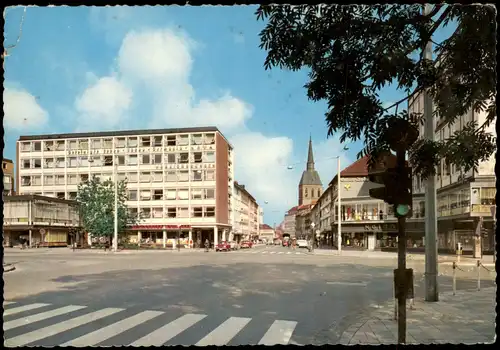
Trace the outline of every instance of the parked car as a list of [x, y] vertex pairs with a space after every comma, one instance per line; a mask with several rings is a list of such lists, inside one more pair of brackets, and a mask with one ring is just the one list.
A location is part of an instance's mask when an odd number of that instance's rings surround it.
[[238, 250], [240, 248], [239, 244], [235, 241], [231, 241], [229, 242], [230, 246], [230, 249], [233, 250]]
[[242, 247], [240, 248], [252, 248], [253, 244], [251, 241], [242, 241], [240, 246]]
[[300, 248], [307, 248], [308, 244], [307, 240], [300, 239], [298, 240], [297, 241], [297, 246]]
[[221, 241], [216, 247], [216, 251], [229, 251], [231, 250], [231, 246], [229, 242], [225, 241]]

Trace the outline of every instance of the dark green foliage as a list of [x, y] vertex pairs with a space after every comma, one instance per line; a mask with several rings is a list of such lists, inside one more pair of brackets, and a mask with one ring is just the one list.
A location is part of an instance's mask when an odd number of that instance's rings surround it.
[[[78, 186], [77, 199], [80, 205], [82, 221], [84, 230], [94, 236], [103, 237], [112, 237], [114, 233], [114, 185], [113, 181], [107, 180], [103, 182], [94, 177]], [[139, 218], [131, 215], [126, 206], [126, 182], [120, 181], [118, 184], [118, 230], [119, 234], [125, 233], [126, 227], [138, 224]]]
[[[378, 95], [379, 90], [389, 84], [394, 84], [407, 95], [427, 90], [434, 102], [435, 111], [445, 123], [451, 123], [472, 109], [476, 112], [487, 111], [488, 117], [483, 125], [472, 124], [443, 142], [416, 142], [409, 153], [416, 173], [425, 178], [434, 173], [441, 156], [465, 172], [478, 166], [478, 162], [489, 158], [496, 151], [496, 138], [485, 129], [496, 119], [496, 13], [493, 6], [479, 5], [450, 5], [440, 4], [434, 6], [428, 16], [422, 15], [422, 5], [305, 5], [295, 6], [267, 5], [259, 7], [256, 13], [257, 19], [267, 20], [267, 24], [260, 34], [261, 48], [267, 51], [264, 69], [276, 67], [294, 70], [309, 68], [309, 81], [305, 86], [309, 99], [315, 101], [326, 100], [329, 108], [325, 114], [329, 135], [342, 130], [341, 141], [364, 139], [366, 147], [357, 157], [367, 154], [375, 155], [387, 149], [384, 139], [389, 108], [383, 107]], [[423, 58], [423, 49], [436, 30], [451, 22], [457, 23], [457, 29], [449, 38], [439, 43], [433, 43], [439, 58], [439, 64]], [[414, 123], [423, 123], [423, 115], [411, 115], [401, 106], [395, 114], [402, 118], [409, 118]], [[396, 103], [396, 107], [406, 103], [406, 98]]]

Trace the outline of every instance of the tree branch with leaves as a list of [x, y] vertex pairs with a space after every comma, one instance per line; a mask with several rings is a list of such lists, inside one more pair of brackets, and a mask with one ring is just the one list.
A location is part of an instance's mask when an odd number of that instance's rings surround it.
[[[382, 133], [387, 132], [387, 121], [392, 115], [418, 123], [423, 123], [423, 115], [410, 115], [403, 107], [400, 113], [389, 113], [391, 108], [400, 106], [417, 93], [428, 92], [435, 106], [434, 112], [446, 123], [452, 123], [470, 111], [487, 114], [484, 123], [471, 122], [446, 140], [433, 142], [422, 140], [415, 143], [409, 152], [414, 172], [424, 178], [436, 173], [436, 167], [442, 158], [466, 172], [477, 168], [479, 162], [490, 158], [496, 149], [496, 137], [486, 130], [496, 118], [496, 12], [491, 5], [435, 5], [428, 16], [422, 14], [422, 5], [323, 5], [263, 5], [256, 12], [257, 19], [268, 21], [260, 34], [261, 48], [268, 52], [263, 66], [267, 70], [276, 67], [297, 71], [305, 68], [309, 70], [309, 80], [305, 86], [309, 99], [313, 101], [325, 100], [328, 106], [325, 115], [329, 135], [341, 131], [340, 141], [364, 139], [365, 147], [357, 157], [368, 154], [375, 156], [388, 148]], [[457, 28], [451, 36], [437, 45], [438, 62], [429, 61], [422, 56], [425, 45], [437, 31], [455, 22]], [[378, 94], [388, 84], [394, 84], [408, 96], [385, 109]]]
[[[114, 215], [115, 193], [115, 182], [108, 180], [101, 182], [97, 177], [93, 177], [87, 181], [82, 183], [78, 186], [77, 199], [79, 204], [83, 228], [92, 236], [101, 237], [112, 237], [114, 234]], [[127, 185], [125, 181], [120, 181], [117, 183], [118, 189], [118, 231], [119, 235], [125, 235], [127, 227], [135, 225], [139, 223], [140, 219], [139, 217], [130, 213], [126, 205], [127, 197]]]

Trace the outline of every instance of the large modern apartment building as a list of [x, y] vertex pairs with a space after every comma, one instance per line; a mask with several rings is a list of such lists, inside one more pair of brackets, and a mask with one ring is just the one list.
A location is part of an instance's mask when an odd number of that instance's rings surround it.
[[17, 144], [17, 172], [19, 194], [43, 195], [63, 199], [76, 199], [78, 184], [94, 176], [103, 180], [108, 179], [127, 180], [128, 206], [132, 213], [141, 214], [142, 220], [138, 226], [130, 228], [131, 239], [166, 245], [175, 241], [179, 232], [184, 241], [203, 242], [207, 238], [216, 244], [231, 228], [233, 180], [233, 147], [216, 127], [189, 128], [83, 133], [48, 135], [21, 136]]

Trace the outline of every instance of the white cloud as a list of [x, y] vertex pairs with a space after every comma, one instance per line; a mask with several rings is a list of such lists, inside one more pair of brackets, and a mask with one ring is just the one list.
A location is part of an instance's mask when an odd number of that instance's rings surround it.
[[3, 95], [4, 103], [4, 124], [6, 128], [27, 131], [43, 128], [48, 122], [49, 117], [47, 112], [39, 105], [34, 96], [24, 89], [5, 88]]
[[[96, 125], [95, 129], [99, 129], [105, 119], [115, 124], [123, 118], [123, 113], [130, 104], [132, 93], [127, 93], [125, 86], [131, 86], [136, 95], [146, 94], [151, 101], [151, 114], [143, 117], [150, 127], [216, 126], [229, 138], [235, 149], [235, 179], [244, 184], [263, 207], [267, 219], [273, 218], [279, 220], [286, 210], [297, 204], [297, 187], [302, 172], [305, 167], [305, 158], [302, 165], [287, 169], [288, 165], [298, 163], [294, 156], [294, 145], [292, 139], [284, 136], [270, 136], [248, 129], [246, 122], [252, 117], [253, 109], [251, 105], [227, 91], [221, 93], [218, 98], [197, 97], [194, 88], [189, 81], [194, 62], [193, 53], [201, 45], [193, 41], [185, 32], [169, 29], [143, 29], [128, 32], [124, 37], [117, 55], [114, 76], [102, 78], [85, 92], [77, 101], [77, 105], [84, 114], [90, 114], [101, 117], [88, 120]], [[326, 184], [336, 171], [336, 161], [331, 159], [325, 162], [324, 158], [339, 154], [337, 141], [329, 140], [315, 146], [315, 155], [318, 161], [317, 166]], [[307, 154], [307, 144], [298, 146], [303, 148], [300, 153]], [[105, 90], [103, 82], [107, 82], [109, 86]], [[109, 97], [110, 91], [117, 91], [110, 94], [116, 98]]]
[[98, 125], [101, 127], [108, 127], [117, 126], [123, 118], [125, 113], [131, 105], [133, 95], [131, 90], [115, 78], [111, 77], [103, 77], [85, 90], [81, 96], [77, 97], [75, 104], [76, 109], [81, 115], [78, 123], [81, 128], [82, 124], [90, 126], [93, 125]]

